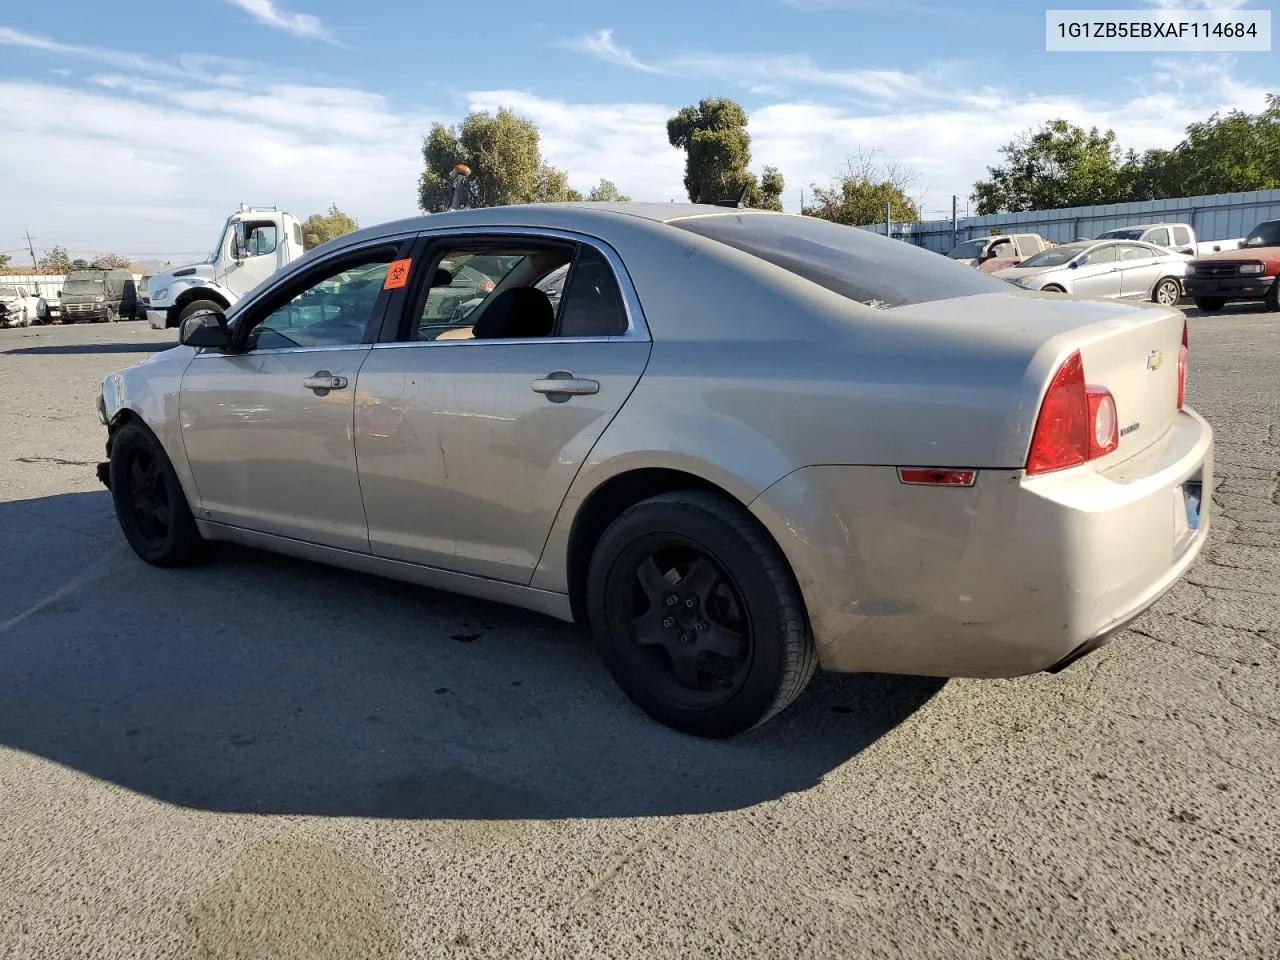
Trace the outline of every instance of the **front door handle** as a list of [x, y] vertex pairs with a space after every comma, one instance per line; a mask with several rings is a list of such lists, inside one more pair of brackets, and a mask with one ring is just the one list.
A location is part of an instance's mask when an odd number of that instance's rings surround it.
[[537, 379], [532, 382], [532, 388], [534, 392], [552, 396], [592, 395], [599, 393], [600, 383], [595, 380], [575, 377], [571, 371], [558, 370], [550, 373], [544, 378]]
[[312, 376], [305, 378], [303, 382], [304, 387], [323, 395], [331, 390], [347, 388], [348, 382], [347, 378], [334, 375], [325, 369], [317, 372]]

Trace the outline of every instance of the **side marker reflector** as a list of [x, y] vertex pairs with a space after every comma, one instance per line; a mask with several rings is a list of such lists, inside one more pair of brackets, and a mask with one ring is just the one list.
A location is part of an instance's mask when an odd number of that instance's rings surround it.
[[898, 473], [901, 483], [911, 485], [953, 486], [972, 487], [976, 480], [977, 471], [940, 468], [898, 467]]

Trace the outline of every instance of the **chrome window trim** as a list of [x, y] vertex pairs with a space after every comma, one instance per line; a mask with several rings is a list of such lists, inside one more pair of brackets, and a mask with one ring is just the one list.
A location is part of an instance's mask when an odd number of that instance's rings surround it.
[[547, 227], [482, 225], [470, 226], [458, 225], [418, 231], [417, 236], [428, 240], [447, 239], [451, 236], [482, 236], [486, 235], [540, 238], [589, 245], [602, 255], [609, 265], [622, 296], [624, 308], [627, 318], [627, 329], [620, 335], [609, 337], [558, 337], [514, 339], [456, 340], [437, 341], [433, 340], [397, 341], [376, 344], [376, 346], [416, 346], [432, 344], [570, 342], [651, 341], [652, 336], [631, 277], [617, 251], [603, 239], [571, 230]]
[[192, 360], [197, 360], [207, 357], [223, 359], [251, 357], [285, 354], [290, 354], [324, 352], [342, 352], [367, 351], [374, 345], [369, 343], [343, 344], [328, 346], [305, 346], [272, 348], [235, 353], [227, 353], [209, 348], [201, 348]]

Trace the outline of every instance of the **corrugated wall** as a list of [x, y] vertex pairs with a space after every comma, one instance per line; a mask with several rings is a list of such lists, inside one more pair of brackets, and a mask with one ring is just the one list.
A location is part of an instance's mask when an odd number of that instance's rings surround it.
[[[1109, 229], [1143, 223], [1162, 222], [1191, 223], [1200, 242], [1241, 238], [1253, 227], [1263, 221], [1280, 218], [1280, 189], [1194, 197], [960, 218], [955, 243], [994, 233], [1037, 233], [1054, 242], [1067, 242], [1080, 238], [1092, 238]], [[910, 224], [892, 224], [891, 236], [943, 253], [953, 246], [952, 221], [948, 219]], [[884, 223], [862, 227], [884, 235]]]

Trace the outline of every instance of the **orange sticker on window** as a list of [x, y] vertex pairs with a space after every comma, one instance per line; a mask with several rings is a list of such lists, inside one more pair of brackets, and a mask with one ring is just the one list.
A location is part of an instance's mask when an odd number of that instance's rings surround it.
[[406, 285], [412, 261], [411, 257], [392, 262], [389, 266], [384, 283], [384, 290], [403, 289]]

